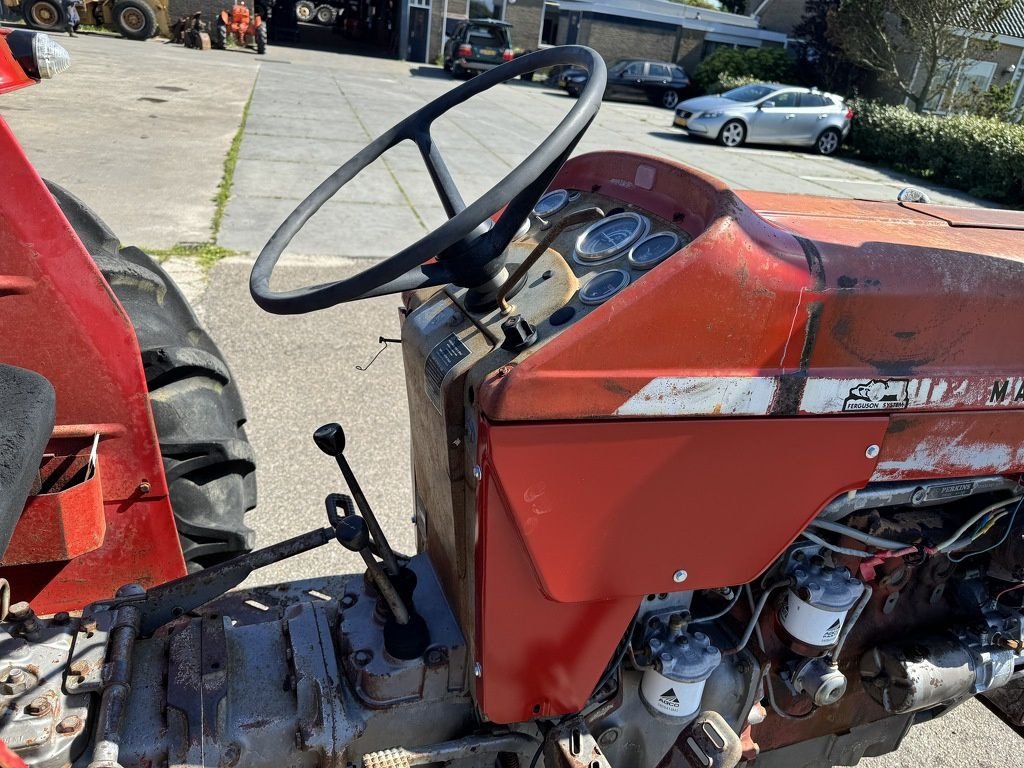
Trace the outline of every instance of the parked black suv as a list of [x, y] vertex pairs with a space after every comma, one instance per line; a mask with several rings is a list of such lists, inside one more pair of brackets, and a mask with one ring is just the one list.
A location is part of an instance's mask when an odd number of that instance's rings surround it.
[[463, 77], [482, 71], [488, 70], [512, 59], [513, 55], [510, 37], [511, 24], [505, 22], [488, 19], [471, 19], [459, 24], [445, 44], [443, 53], [444, 69], [457, 77]]
[[[671, 109], [675, 106], [690, 88], [690, 80], [683, 67], [669, 62], [652, 60], [629, 59], [615, 61], [608, 68], [608, 77], [604, 98], [611, 99], [642, 100]], [[579, 96], [588, 79], [588, 73], [584, 70], [574, 68], [561, 72], [558, 85], [572, 96]]]

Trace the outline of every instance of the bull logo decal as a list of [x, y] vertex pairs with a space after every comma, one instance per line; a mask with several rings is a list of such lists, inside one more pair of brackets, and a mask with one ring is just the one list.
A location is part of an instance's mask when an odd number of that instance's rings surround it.
[[850, 389], [843, 406], [843, 411], [868, 411], [904, 409], [908, 407], [908, 380], [871, 380], [866, 382], [857, 384]]

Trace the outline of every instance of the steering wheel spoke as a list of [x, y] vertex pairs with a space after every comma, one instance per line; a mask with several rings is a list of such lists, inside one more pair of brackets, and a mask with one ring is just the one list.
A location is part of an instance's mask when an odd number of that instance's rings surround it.
[[419, 149], [433, 184], [448, 218], [452, 219], [466, 208], [466, 204], [442, 155], [440, 149], [427, 129], [417, 133], [414, 140]]
[[[594, 50], [581, 46], [559, 46], [527, 54], [481, 74], [435, 99], [377, 138], [317, 187], [284, 221], [258, 255], [250, 276], [250, 293], [261, 308], [279, 314], [302, 314], [346, 302], [418, 288], [450, 283], [469, 288], [489, 284], [503, 267], [506, 249], [521, 221], [526, 217], [596, 116], [608, 77], [604, 62]], [[387, 150], [408, 139], [417, 145], [448, 220], [403, 250], [346, 279], [277, 293], [269, 288], [273, 270], [288, 244], [320, 207]], [[436, 119], [473, 96], [531, 71], [558, 66], [580, 66], [591, 73], [587, 83], [574, 105], [537, 148], [477, 200], [467, 205], [430, 131]], [[493, 227], [491, 218], [504, 208], [504, 213]]]

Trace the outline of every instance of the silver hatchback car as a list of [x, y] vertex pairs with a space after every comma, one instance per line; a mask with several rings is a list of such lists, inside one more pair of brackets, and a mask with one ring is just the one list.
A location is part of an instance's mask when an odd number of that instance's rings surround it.
[[673, 124], [691, 135], [713, 139], [728, 147], [737, 147], [746, 142], [814, 147], [822, 155], [832, 155], [837, 151], [850, 130], [853, 113], [840, 96], [800, 87], [765, 83], [757, 83], [736, 88], [719, 95], [699, 97], [682, 102], [676, 106]]

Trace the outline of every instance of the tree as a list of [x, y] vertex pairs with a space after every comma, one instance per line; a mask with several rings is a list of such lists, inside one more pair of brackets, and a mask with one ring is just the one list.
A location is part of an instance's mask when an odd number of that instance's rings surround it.
[[721, 0], [722, 10], [736, 14], [747, 15], [746, 4], [747, 6], [746, 0]]
[[799, 70], [802, 78], [807, 84], [845, 95], [852, 95], [867, 83], [868, 72], [848, 59], [829, 33], [829, 19], [840, 7], [842, 0], [808, 0], [805, 7], [805, 13], [798, 25], [794, 28], [792, 36], [800, 43], [796, 46]]
[[886, 82], [909, 99], [917, 112], [922, 111], [932, 98], [943, 91], [967, 63], [996, 46], [992, 29], [1013, 4], [1013, 0], [840, 0], [837, 8], [828, 14], [828, 36], [850, 61], [875, 72]]

